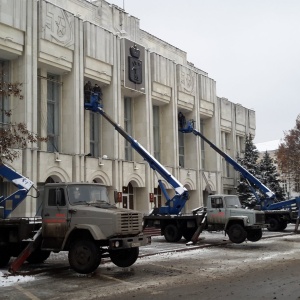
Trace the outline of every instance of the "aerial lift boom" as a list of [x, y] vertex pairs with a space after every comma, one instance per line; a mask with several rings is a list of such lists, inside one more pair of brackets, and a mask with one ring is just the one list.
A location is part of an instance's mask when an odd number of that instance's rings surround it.
[[205, 137], [202, 133], [194, 129], [194, 121], [190, 120], [184, 128], [180, 128], [179, 130], [184, 133], [192, 133], [197, 136], [199, 136], [227, 161], [229, 164], [233, 166], [236, 171], [240, 172], [242, 176], [246, 179], [258, 203], [260, 204], [261, 200], [252, 185], [255, 185], [266, 197], [266, 198], [270, 200], [267, 206], [271, 203], [272, 203], [275, 198], [275, 194], [266, 186], [261, 182], [247, 170], [219, 148]]
[[[270, 211], [287, 209], [291, 210], [297, 205], [298, 209], [300, 205], [300, 197], [289, 199], [284, 201], [276, 202], [276, 196], [274, 192], [273, 192], [247, 170], [219, 148], [205, 137], [202, 133], [194, 129], [194, 122], [195, 121], [191, 120], [182, 125], [185, 125], [179, 128], [179, 130], [184, 133], [192, 133], [195, 135], [200, 137], [225, 159], [229, 164], [233, 166], [235, 170], [241, 173], [241, 174], [246, 180], [248, 184], [256, 199], [257, 204], [260, 205], [261, 209], [265, 211], [269, 211], [272, 216], [272, 221], [274, 221], [275, 213]], [[265, 197], [261, 199], [255, 189], [256, 186]], [[284, 226], [282, 224], [281, 230]]]
[[85, 102], [85, 109], [101, 114], [108, 122], [112, 124], [117, 131], [131, 144], [132, 148], [136, 150], [148, 163], [151, 168], [158, 173], [174, 188], [175, 192], [175, 196], [172, 198], [169, 196], [161, 180], [158, 180], [161, 189], [163, 193], [166, 198], [166, 205], [159, 208], [159, 214], [173, 214], [177, 215], [180, 213], [189, 197], [187, 189], [169, 172], [142, 146], [134, 139], [118, 124], [108, 115], [106, 113], [96, 99], [98, 99], [97, 95], [92, 94], [89, 102]]
[[[224, 199], [228, 196], [218, 195], [209, 202], [209, 209], [201, 207], [194, 210], [192, 214], [182, 214], [181, 212], [189, 196], [186, 188], [175, 178], [150, 154], [134, 139], [106, 114], [98, 100], [98, 96], [92, 93], [89, 102], [85, 102], [85, 109], [101, 114], [108, 122], [112, 124], [115, 128], [131, 145], [149, 164], [149, 165], [155, 172], [160, 174], [174, 189], [176, 194], [173, 198], [169, 197], [164, 186], [159, 179], [159, 184], [167, 200], [166, 205], [155, 209], [147, 216], [144, 216], [144, 228], [149, 227], [153, 227], [160, 228], [162, 234], [168, 242], [176, 242], [180, 240], [182, 236], [193, 244], [196, 243], [200, 234], [204, 229], [217, 230], [225, 230], [230, 236], [232, 241], [239, 243], [243, 242], [246, 238], [251, 241], [257, 241], [261, 238], [262, 232], [261, 228], [264, 226], [264, 213], [255, 211], [242, 211], [236, 206], [232, 207], [226, 202], [236, 199]], [[223, 211], [221, 213], [220, 206], [216, 209], [215, 205], [216, 201], [222, 203], [222, 207]], [[216, 220], [215, 214], [222, 215], [222, 220]]]
[[2, 163], [0, 165], [0, 176], [1, 176], [14, 184], [18, 189], [17, 191], [10, 195], [4, 198], [4, 196], [0, 196], [0, 207], [3, 211], [3, 218], [7, 218], [11, 213], [26, 197], [30, 189], [33, 187], [34, 183], [30, 180], [12, 169], [6, 165]]

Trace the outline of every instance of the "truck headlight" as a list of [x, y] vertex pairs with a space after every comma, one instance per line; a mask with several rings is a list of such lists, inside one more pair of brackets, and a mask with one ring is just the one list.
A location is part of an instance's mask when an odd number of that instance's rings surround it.
[[115, 241], [114, 244], [115, 249], [116, 248], [120, 247], [120, 242], [119, 241]]

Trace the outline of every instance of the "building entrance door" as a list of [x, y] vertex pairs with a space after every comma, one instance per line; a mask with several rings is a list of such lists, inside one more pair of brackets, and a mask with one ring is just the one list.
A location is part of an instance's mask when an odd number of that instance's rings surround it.
[[161, 207], [162, 203], [160, 202], [162, 201], [161, 197], [162, 199], [161, 192], [162, 194], [161, 189], [159, 186], [156, 188], [154, 188], [154, 207], [159, 208]]
[[123, 187], [122, 207], [128, 209], [134, 209], [133, 192], [133, 187], [131, 183], [129, 183], [127, 187]]

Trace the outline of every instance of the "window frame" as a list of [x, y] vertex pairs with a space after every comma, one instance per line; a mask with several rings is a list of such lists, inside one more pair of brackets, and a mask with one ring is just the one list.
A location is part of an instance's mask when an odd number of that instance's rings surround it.
[[183, 132], [178, 132], [178, 146], [179, 166], [182, 168], [186, 167], [185, 166], [185, 143], [184, 139], [185, 135]]
[[153, 151], [155, 159], [157, 159], [159, 162], [160, 160], [160, 151], [161, 147], [160, 132], [160, 110], [159, 106], [153, 106]]
[[[60, 123], [59, 119], [60, 109], [60, 97], [61, 83], [59, 82], [60, 76], [51, 73], [47, 73], [47, 135], [48, 139], [47, 144], [47, 152], [59, 152], [59, 143]], [[50, 112], [50, 107], [54, 109]], [[49, 94], [51, 90], [52, 94]], [[50, 121], [52, 118], [52, 122]]]
[[[9, 123], [9, 118], [5, 113], [6, 110], [7, 112], [10, 108], [10, 104], [9, 97], [4, 95], [0, 94], [0, 122], [1, 126]], [[0, 60], [0, 76], [1, 84], [3, 84], [6, 82], [10, 82], [10, 66], [9, 61]]]
[[90, 152], [92, 157], [100, 157], [100, 139], [101, 141], [100, 134], [100, 120], [99, 115], [93, 112], [90, 112]]
[[[127, 133], [132, 136], [133, 128], [132, 115], [132, 98], [128, 97], [125, 97], [124, 100], [124, 128]], [[126, 139], [125, 142], [125, 160], [129, 161], [133, 161], [133, 153], [131, 145]]]

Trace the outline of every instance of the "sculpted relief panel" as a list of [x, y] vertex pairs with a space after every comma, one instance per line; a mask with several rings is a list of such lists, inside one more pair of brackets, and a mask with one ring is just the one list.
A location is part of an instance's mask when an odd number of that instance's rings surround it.
[[74, 51], [74, 15], [54, 5], [42, 0], [40, 9], [42, 10], [41, 15], [41, 25], [42, 29], [41, 34], [41, 38], [60, 45]]
[[180, 65], [177, 66], [178, 86], [178, 90], [181, 92], [195, 96], [195, 91], [196, 83], [195, 85], [196, 79], [195, 72], [190, 69]]

